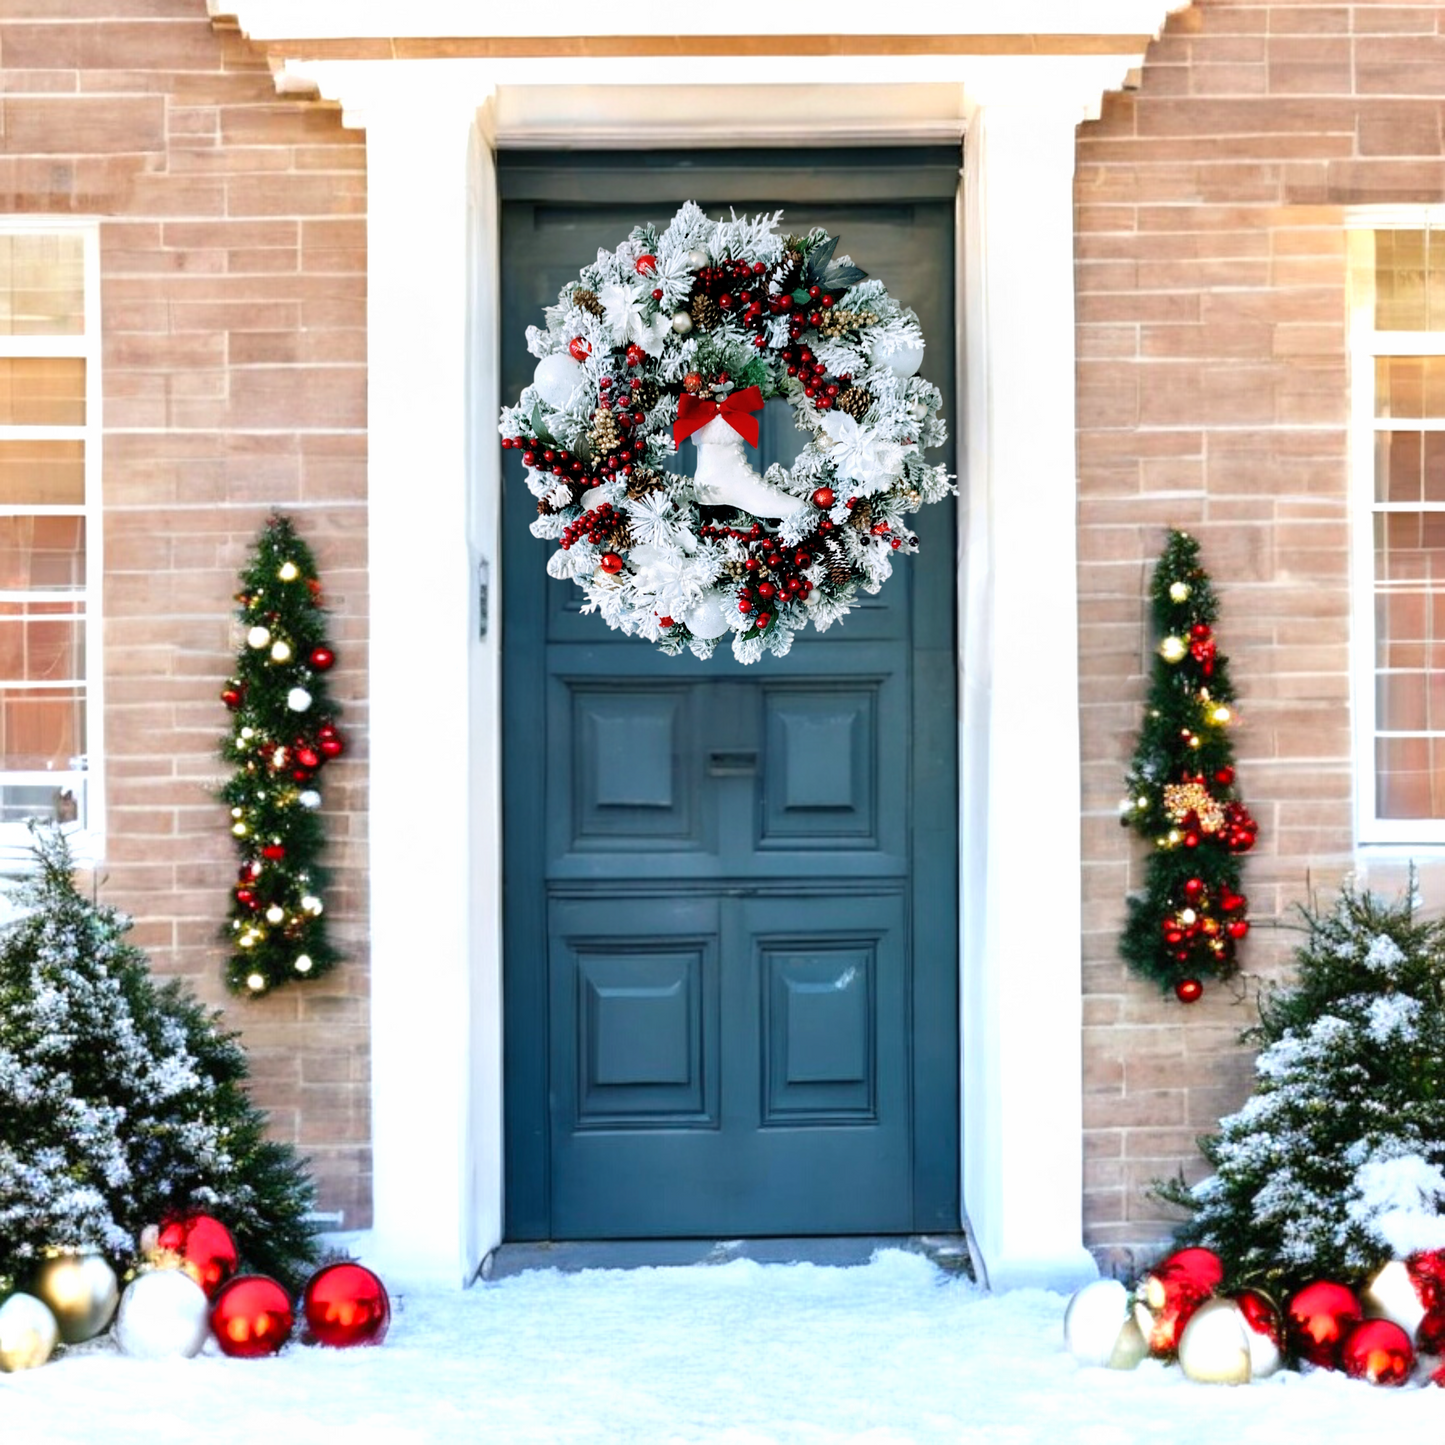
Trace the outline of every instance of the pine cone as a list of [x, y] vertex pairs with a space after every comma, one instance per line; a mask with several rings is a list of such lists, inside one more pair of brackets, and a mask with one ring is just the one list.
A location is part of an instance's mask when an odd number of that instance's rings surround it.
[[713, 298], [704, 293], [699, 293], [693, 296], [690, 306], [690, 314], [695, 325], [704, 330], [710, 330], [720, 324], [722, 316], [721, 308]]
[[615, 449], [620, 443], [620, 434], [614, 414], [610, 411], [599, 407], [593, 417], [593, 425], [587, 436], [599, 453], [606, 453]]
[[656, 404], [661, 393], [660, 388], [657, 383], [649, 379], [643, 379], [633, 384], [632, 391], [636, 406], [645, 411], [650, 411]]
[[847, 523], [855, 530], [861, 532], [866, 532], [871, 528], [873, 520], [873, 510], [870, 502], [866, 500], [859, 502], [852, 510]]
[[666, 485], [663, 476], [658, 472], [643, 468], [636, 468], [627, 481], [627, 494], [630, 499], [636, 500]]
[[604, 313], [604, 308], [595, 292], [589, 289], [579, 288], [572, 293], [572, 301], [576, 305], [596, 316], [601, 317]]
[[848, 386], [838, 395], [835, 406], [860, 422], [875, 399], [866, 389], [858, 386]]
[[630, 549], [634, 541], [628, 524], [624, 521], [610, 532], [608, 536], [608, 544], [612, 550], [620, 552]]
[[546, 516], [555, 514], [557, 509], [545, 495], [537, 499], [537, 511], [540, 516]]
[[852, 577], [852, 568], [843, 545], [832, 537], [828, 537], [822, 542], [821, 559], [826, 568], [829, 579], [836, 585], [842, 585]]

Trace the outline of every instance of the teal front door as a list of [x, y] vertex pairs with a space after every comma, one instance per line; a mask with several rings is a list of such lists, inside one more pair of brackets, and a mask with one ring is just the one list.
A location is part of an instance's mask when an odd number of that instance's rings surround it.
[[[669, 657], [578, 612], [581, 592], [544, 574], [549, 545], [528, 535], [535, 509], [513, 454], [504, 452], [506, 1236], [512, 1240], [902, 1233], [959, 1227], [954, 505], [926, 507], [916, 518], [922, 547], [876, 596], [827, 633], [801, 633], [789, 657], [740, 667], [723, 647], [711, 661]], [[783, 209], [785, 230], [824, 225], [856, 262], [918, 312], [929, 342], [925, 374], [952, 398], [955, 150], [905, 151], [582, 154], [502, 156], [503, 396], [513, 399], [532, 376], [523, 333], [600, 246], [615, 247], [640, 220], [664, 223], [686, 198], [715, 214]], [[786, 402], [765, 414], [757, 469], [793, 456], [797, 437]]]

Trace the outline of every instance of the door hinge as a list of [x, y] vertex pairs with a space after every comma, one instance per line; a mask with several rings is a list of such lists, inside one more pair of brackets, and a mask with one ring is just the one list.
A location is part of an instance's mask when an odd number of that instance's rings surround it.
[[478, 581], [477, 585], [478, 605], [478, 640], [485, 640], [488, 634], [489, 618], [489, 579], [490, 569], [488, 560], [484, 557], [478, 559]]

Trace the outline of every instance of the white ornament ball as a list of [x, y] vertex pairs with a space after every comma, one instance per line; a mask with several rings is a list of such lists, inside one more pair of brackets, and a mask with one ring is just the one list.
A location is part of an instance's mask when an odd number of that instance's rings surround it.
[[316, 790], [304, 790], [298, 794], [298, 801], [302, 807], [309, 809], [315, 809], [320, 807], [322, 800], [321, 795]]
[[534, 373], [533, 385], [544, 402], [555, 408], [565, 408], [571, 401], [576, 391], [586, 380], [585, 368], [566, 353], [558, 352], [543, 358], [539, 361]]
[[260, 649], [266, 647], [272, 639], [269, 629], [262, 625], [258, 625], [251, 628], [247, 633], [246, 640], [249, 646], [254, 649]]
[[299, 570], [295, 562], [288, 559], [279, 567], [277, 575], [281, 581], [294, 581], [299, 575]]
[[303, 688], [298, 686], [289, 691], [287, 697], [287, 705], [290, 710], [298, 712], [305, 712], [311, 706], [312, 700], [311, 694]]
[[679, 335], [686, 335], [693, 329], [693, 321], [688, 311], [680, 310], [673, 314], [671, 321], [672, 330]]
[[1400, 1326], [1413, 1340], [1427, 1312], [1404, 1261], [1397, 1259], [1384, 1264], [1360, 1296], [1365, 1317], [1386, 1319]]
[[26, 1293], [14, 1293], [0, 1305], [0, 1374], [41, 1367], [50, 1357], [59, 1342], [59, 1329], [54, 1315], [42, 1300]]
[[[1065, 1312], [1063, 1328], [1066, 1348], [1080, 1364], [1100, 1367], [1133, 1368], [1146, 1352], [1143, 1340], [1129, 1313], [1127, 1289], [1119, 1280], [1099, 1279], [1084, 1286], [1071, 1297]], [[1131, 1348], [1130, 1332], [1137, 1337], [1140, 1349], [1136, 1355]], [[1115, 1363], [1116, 1354], [1121, 1358]]]
[[141, 1359], [189, 1358], [198, 1354], [206, 1340], [209, 1327], [209, 1302], [202, 1287], [181, 1269], [165, 1269], [144, 1273], [131, 1282], [122, 1296], [114, 1331], [117, 1344], [124, 1354]]
[[1178, 1355], [1180, 1366], [1186, 1376], [1195, 1382], [1232, 1385], [1249, 1383], [1253, 1374], [1249, 1337], [1251, 1332], [1233, 1299], [1212, 1299], [1199, 1306], [1190, 1317], [1179, 1340]]
[[727, 595], [715, 589], [704, 594], [700, 601], [684, 614], [683, 620], [691, 632], [697, 637], [707, 639], [721, 637], [728, 629], [729, 619], [724, 600]]
[[284, 663], [290, 660], [292, 656], [292, 647], [284, 640], [278, 640], [273, 643], [270, 652], [272, 660], [278, 663]]
[[696, 270], [708, 264], [709, 256], [707, 252], [700, 248], [693, 248], [688, 251], [686, 258], [689, 269]]
[[885, 365], [900, 378], [910, 377], [917, 373], [923, 363], [924, 351], [923, 345], [905, 345], [888, 351], [881, 339], [872, 344], [869, 351], [869, 360], [875, 365]]

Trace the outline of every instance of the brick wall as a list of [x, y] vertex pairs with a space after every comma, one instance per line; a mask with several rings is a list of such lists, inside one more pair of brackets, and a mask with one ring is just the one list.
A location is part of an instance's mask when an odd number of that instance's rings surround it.
[[[1195, 533], [1223, 605], [1215, 635], [1230, 658], [1242, 721], [1235, 734], [1240, 786], [1263, 831], [1244, 875], [1255, 923], [1244, 965], [1261, 976], [1277, 974], [1290, 955], [1289, 907], [1334, 884], [1353, 867], [1348, 651], [1346, 271], [1342, 207], [1445, 201], [1445, 5], [1333, 4], [1198, 0], [1152, 46], [1137, 89], [1108, 98], [1100, 121], [1081, 127], [1077, 173], [1081, 639], [1084, 737], [1086, 1226], [1091, 1247], [1124, 1265], [1168, 1231], [1145, 1191], [1151, 1177], [1203, 1170], [1193, 1141], [1250, 1092], [1249, 1059], [1232, 1042], [1254, 1010], [1223, 987], [1186, 1011], [1127, 975], [1114, 954], [1125, 892], [1141, 880], [1142, 853], [1116, 819], [1150, 661], [1145, 579], [1171, 525]], [[1445, 903], [1438, 865], [1426, 873], [1426, 902]], [[1375, 866], [1369, 884], [1391, 891], [1399, 871]]]
[[[274, 1130], [311, 1155], [324, 1209], [343, 1209], [348, 1227], [370, 1221], [365, 895], [365, 665], [366, 657], [364, 140], [324, 107], [278, 98], [266, 61], [240, 37], [213, 29], [203, 0], [20, 0], [0, 20], [0, 211], [101, 217], [104, 392], [106, 751], [109, 765], [110, 841], [100, 895], [136, 916], [135, 938], [162, 973], [183, 975], [239, 1029], [251, 1056], [255, 1098], [271, 1112]], [[223, 773], [215, 747], [228, 722], [216, 695], [233, 659], [232, 595], [252, 541], [271, 507], [290, 512], [317, 555], [339, 661], [332, 683], [353, 748], [324, 775], [330, 862], [336, 871], [327, 911], [349, 961], [327, 979], [256, 1002], [229, 999], [220, 983], [221, 951], [216, 941], [234, 868], [225, 817], [209, 794]]]

